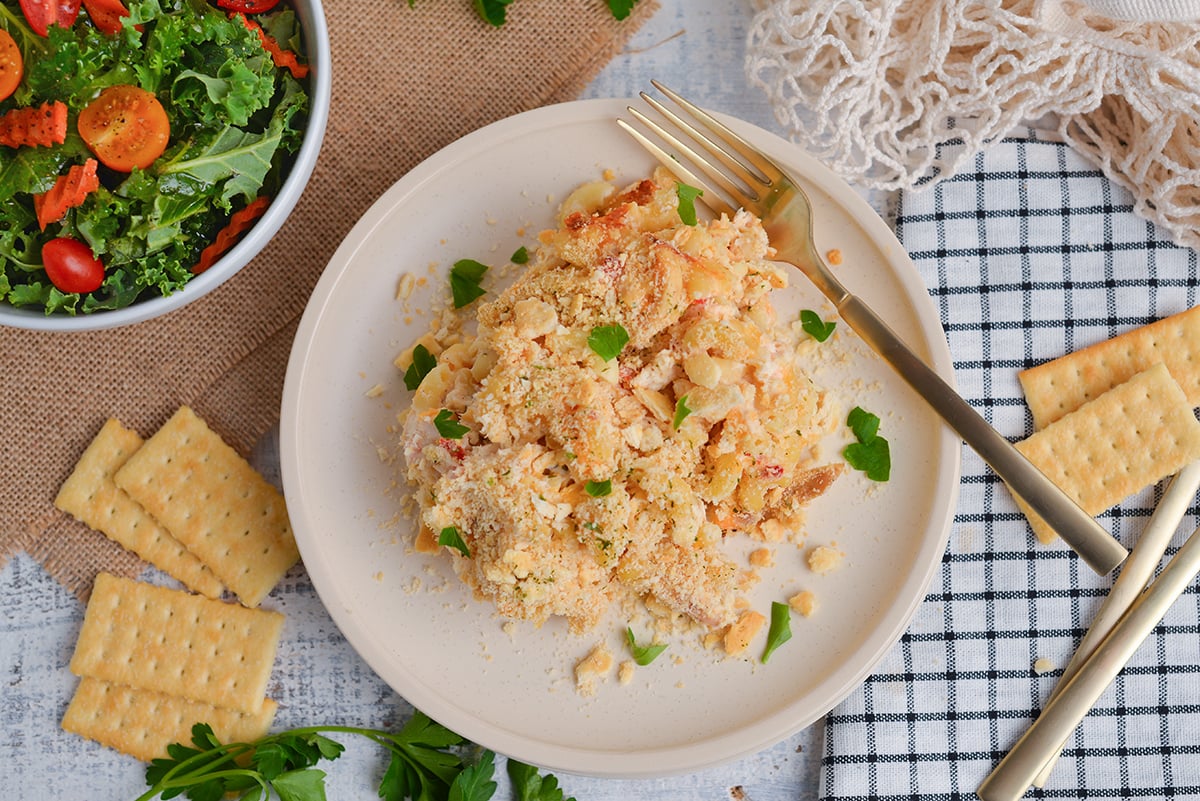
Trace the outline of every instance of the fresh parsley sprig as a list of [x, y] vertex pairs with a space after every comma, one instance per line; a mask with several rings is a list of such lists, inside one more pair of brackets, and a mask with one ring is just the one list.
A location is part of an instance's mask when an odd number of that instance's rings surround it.
[[448, 409], [442, 408], [434, 418], [434, 423], [435, 427], [441, 436], [449, 439], [456, 440], [460, 439], [472, 429], [463, 425], [458, 421], [458, 417], [455, 413]]
[[779, 646], [791, 639], [792, 635], [790, 624], [790, 607], [784, 603], [773, 601], [771, 607], [771, 616], [766, 644], [761, 659], [762, 663], [767, 663], [770, 656]]
[[891, 466], [889, 441], [878, 434], [880, 420], [878, 416], [857, 406], [847, 416], [847, 424], [855, 435], [858, 442], [848, 444], [843, 450], [843, 454], [847, 461], [853, 468], [863, 471], [869, 479], [879, 482], [885, 482], [889, 479]]
[[423, 344], [418, 344], [413, 349], [411, 362], [404, 374], [404, 381], [406, 388], [410, 391], [414, 391], [418, 388], [425, 377], [437, 364], [436, 358]]
[[809, 309], [805, 309], [800, 312], [799, 317], [802, 329], [817, 342], [825, 342], [836, 328], [836, 321], [824, 321], [816, 311]]
[[694, 410], [687, 405], [688, 395], [684, 394], [677, 399], [672, 421], [672, 426], [673, 430], [678, 430], [688, 416], [692, 414]]
[[466, 559], [471, 557], [469, 549], [456, 526], [450, 526], [442, 529], [440, 533], [437, 541], [439, 545], [453, 548], [459, 551]]
[[683, 183], [677, 183], [676, 188], [678, 214], [685, 225], [693, 226], [697, 224], [698, 220], [695, 204], [695, 200], [703, 195], [703, 190]]
[[635, 635], [631, 627], [626, 627], [626, 640], [635, 662], [641, 666], [647, 666], [657, 658], [667, 648], [667, 644], [663, 643], [652, 643], [648, 645], [638, 645], [636, 641]]
[[587, 340], [588, 347], [606, 362], [610, 361], [618, 356], [624, 347], [629, 341], [630, 337], [626, 329], [620, 324], [592, 327]]
[[480, 262], [470, 259], [460, 259], [454, 263], [449, 274], [449, 279], [454, 307], [461, 308], [469, 304], [486, 293], [481, 284], [483, 277], [488, 270], [488, 266]]
[[611, 494], [612, 490], [612, 481], [610, 479], [602, 481], [588, 480], [585, 483], [585, 491], [589, 496], [597, 498], [605, 497]]
[[515, 801], [575, 801], [574, 797], [564, 798], [564, 793], [558, 786], [557, 778], [550, 774], [543, 776], [533, 766], [508, 758], [506, 768], [513, 790]]
[[[514, 0], [472, 0], [472, 4], [480, 17], [494, 27], [502, 27], [506, 21], [507, 8]], [[603, 0], [615, 19], [620, 20], [626, 19], [639, 0]], [[408, 6], [411, 8], [416, 6], [416, 0], [407, 0]]]
[[386, 801], [488, 801], [495, 794], [494, 753], [484, 750], [474, 762], [464, 758], [467, 741], [417, 710], [398, 732], [347, 726], [320, 726], [296, 728], [263, 737], [252, 743], [221, 743], [207, 723], [197, 723], [192, 730], [192, 747], [177, 743], [168, 747], [168, 757], [152, 760], [145, 774], [150, 789], [135, 800], [168, 799], [185, 794], [193, 801], [220, 801], [228, 793], [257, 801], [271, 797], [272, 791], [285, 801], [325, 801], [325, 772], [314, 767], [322, 760], [335, 760], [345, 748], [327, 735], [354, 735], [364, 737], [388, 750], [391, 759], [379, 786], [379, 796]]

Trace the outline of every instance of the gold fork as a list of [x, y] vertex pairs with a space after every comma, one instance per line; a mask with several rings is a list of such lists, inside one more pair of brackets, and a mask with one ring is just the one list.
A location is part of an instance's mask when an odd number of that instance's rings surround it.
[[[787, 172], [720, 121], [654, 80], [652, 84], [694, 122], [689, 122], [644, 92], [640, 97], [685, 138], [681, 138], [631, 105], [628, 110], [641, 124], [694, 165], [734, 203], [728, 203], [688, 167], [652, 139], [622, 119], [616, 121], [680, 180], [703, 191], [700, 200], [717, 213], [732, 214], [738, 205], [760, 217], [779, 260], [794, 265], [834, 304], [840, 317], [900, 374], [910, 385], [1033, 511], [1037, 512], [1099, 575], [1109, 573], [1128, 555], [1125, 549], [1056, 485], [996, 431], [863, 302], [844, 287], [818, 254], [813, 237], [811, 204], [803, 189]], [[711, 161], [684, 140], [697, 144], [712, 157]]]

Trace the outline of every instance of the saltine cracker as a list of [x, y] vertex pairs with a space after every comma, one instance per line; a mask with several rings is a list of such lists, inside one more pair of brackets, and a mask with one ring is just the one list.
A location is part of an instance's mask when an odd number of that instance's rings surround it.
[[96, 578], [70, 664], [71, 673], [255, 714], [261, 712], [284, 619], [283, 614], [210, 599], [182, 591], [101, 573]]
[[[1158, 363], [1086, 403], [1014, 446], [1093, 517], [1123, 500], [1200, 458], [1200, 425], [1192, 411], [1192, 405], [1165, 365]], [[1018, 505], [1026, 515], [1038, 539], [1047, 544], [1058, 535], [1018, 498]]]
[[1136, 374], [1158, 363], [1164, 363], [1193, 407], [1200, 405], [1200, 305], [1022, 371], [1018, 374], [1036, 429], [1041, 429]]
[[114, 483], [113, 475], [142, 444], [142, 438], [135, 432], [124, 427], [117, 419], [109, 418], [79, 459], [73, 471], [60, 488], [55, 500], [56, 507], [70, 514], [91, 528], [100, 532], [193, 590], [211, 598], [219, 598], [224, 589], [222, 583], [198, 558], [161, 526], [145, 510]]
[[192, 727], [198, 723], [207, 723], [221, 742], [254, 742], [267, 734], [277, 709], [276, 701], [266, 698], [258, 714], [214, 706], [167, 694], [120, 685], [85, 676], [80, 681], [61, 723], [63, 729], [144, 761], [167, 757], [167, 746], [174, 743], [190, 743]]
[[115, 473], [114, 482], [151, 513], [168, 530], [191, 551], [248, 607], [257, 606], [299, 557], [282, 495], [188, 407], [183, 406]]

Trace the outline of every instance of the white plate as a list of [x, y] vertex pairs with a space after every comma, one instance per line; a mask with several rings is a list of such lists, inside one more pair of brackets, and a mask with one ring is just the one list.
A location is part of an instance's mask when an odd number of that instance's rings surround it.
[[[899, 379], [842, 327], [826, 348], [850, 352], [850, 360], [820, 359], [814, 376], [848, 409], [857, 404], [880, 415], [894, 455], [892, 480], [877, 486], [852, 471], [809, 510], [809, 544], [834, 542], [847, 556], [840, 571], [820, 577], [808, 572], [798, 548], [781, 546], [750, 598], [762, 610], [802, 588], [816, 593], [820, 606], [813, 618], [792, 617], [793, 638], [764, 665], [758, 661], [763, 636], [744, 658], [721, 658], [689, 640], [676, 643], [625, 686], [610, 678], [589, 698], [575, 692], [571, 666], [603, 638], [620, 658], [625, 620], [613, 617], [590, 635], [575, 638], [554, 620], [540, 629], [521, 623], [505, 631], [489, 605], [474, 601], [453, 575], [447, 560], [412, 553], [412, 522], [400, 514], [404, 458], [380, 458], [399, 451], [386, 432], [409, 397], [391, 359], [428, 327], [431, 300], [445, 291], [445, 269], [464, 256], [499, 265], [551, 223], [554, 207], [574, 185], [613, 169], [620, 185], [648, 174], [653, 162], [613, 122], [627, 102], [594, 99], [538, 109], [495, 123], [447, 147], [404, 176], [372, 206], [336, 251], [312, 296], [296, 336], [285, 382], [281, 423], [281, 476], [304, 563], [322, 600], [350, 643], [385, 681], [417, 708], [477, 744], [550, 770], [617, 777], [650, 777], [690, 771], [765, 749], [814, 722], [856, 687], [905, 629], [937, 568], [948, 537], [958, 488], [960, 443]], [[819, 247], [843, 251], [842, 276], [948, 378], [953, 374], [938, 316], [912, 263], [881, 219], [852, 189], [794, 146], [747, 124], [730, 121], [800, 176], [813, 197]], [[793, 294], [780, 309], [828, 308], [797, 273]], [[427, 279], [407, 304], [395, 299], [398, 278], [407, 270]], [[367, 397], [376, 384], [383, 395]]]

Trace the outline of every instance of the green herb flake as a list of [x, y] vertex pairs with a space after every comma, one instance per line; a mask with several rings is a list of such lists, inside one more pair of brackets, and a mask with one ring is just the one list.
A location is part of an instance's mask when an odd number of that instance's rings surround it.
[[686, 418], [692, 414], [694, 410], [687, 405], [688, 396], [686, 394], [679, 397], [676, 402], [675, 409], [672, 421], [672, 429], [678, 430]]
[[513, 792], [514, 801], [576, 801], [573, 797], [564, 798], [564, 793], [558, 786], [557, 778], [551, 774], [542, 775], [534, 767], [509, 757], [506, 768]]
[[612, 484], [611, 480], [599, 481], [588, 480], [585, 484], [585, 491], [589, 496], [598, 498], [608, 496], [612, 490]]
[[766, 644], [761, 659], [762, 663], [767, 663], [769, 658], [774, 651], [784, 643], [791, 639], [790, 617], [791, 613], [790, 607], [785, 603], [774, 601], [771, 606], [771, 615]]
[[489, 24], [495, 27], [500, 27], [505, 24], [506, 18], [507, 6], [511, 4], [514, 0], [473, 0], [474, 6], [479, 16]]
[[817, 312], [809, 309], [801, 310], [799, 317], [802, 329], [818, 342], [824, 342], [831, 336], [836, 326], [836, 321], [824, 321]]
[[510, 261], [514, 264], [524, 265], [529, 261], [529, 254], [527, 248], [522, 246], [515, 251], [510, 258]]
[[450, 271], [449, 278], [454, 307], [460, 309], [487, 293], [481, 286], [482, 279], [488, 270], [488, 266], [472, 259], [462, 259], [455, 262]]
[[415, 391], [429, 372], [436, 366], [437, 360], [424, 345], [419, 344], [414, 347], [412, 354], [412, 362], [405, 372], [404, 381], [406, 388], [410, 391]]
[[607, 362], [617, 357], [629, 340], [629, 333], [619, 324], [594, 327], [589, 334], [587, 342], [591, 350]]
[[439, 411], [434, 420], [435, 427], [441, 436], [450, 439], [458, 440], [471, 430], [470, 428], [459, 423], [457, 415], [448, 409], [443, 408]]
[[686, 225], [692, 226], [697, 224], [698, 220], [695, 205], [695, 200], [703, 195], [703, 190], [683, 183], [677, 183], [676, 190], [678, 201], [678, 213], [682, 222]]
[[439, 545], [453, 548], [459, 551], [464, 557], [468, 558], [472, 557], [456, 526], [450, 526], [442, 529], [440, 533], [437, 541]]
[[639, 0], [605, 0], [607, 6], [615, 19], [622, 20], [626, 19], [632, 11], [634, 7]]
[[848, 444], [843, 451], [843, 455], [850, 467], [864, 472], [869, 479], [878, 482], [886, 482], [890, 477], [891, 462], [889, 441], [878, 434], [880, 419], [875, 415], [856, 406], [847, 416], [847, 424], [855, 435], [858, 442]]
[[652, 662], [667, 648], [667, 644], [661, 643], [640, 646], [636, 643], [636, 639], [633, 631], [631, 627], [627, 627], [626, 632], [626, 639], [634, 660], [638, 665], [643, 666], [649, 665]]

